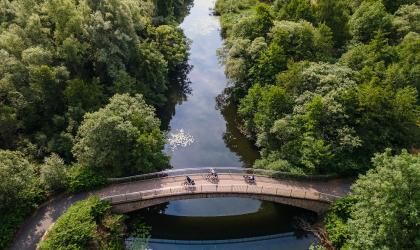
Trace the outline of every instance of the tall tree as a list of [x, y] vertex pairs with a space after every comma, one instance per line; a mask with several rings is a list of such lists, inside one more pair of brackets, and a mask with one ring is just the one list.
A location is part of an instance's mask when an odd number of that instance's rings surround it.
[[333, 36], [336, 49], [337, 48], [342, 47], [349, 38], [349, 31], [348, 22], [350, 13], [346, 3], [344, 0], [317, 0], [315, 7], [315, 13], [318, 23], [323, 23], [330, 27], [332, 31]]
[[373, 159], [374, 169], [370, 170], [366, 175], [360, 177], [353, 186], [353, 192], [356, 202], [352, 208], [351, 217], [349, 221], [349, 227], [350, 239], [348, 243], [349, 249], [416, 249], [420, 248], [420, 215], [418, 210], [420, 206], [420, 155], [411, 155], [404, 151], [401, 155], [396, 156], [392, 156], [390, 149], [386, 153], [376, 155]]
[[120, 95], [118, 94], [111, 99], [109, 104], [105, 107], [96, 112], [86, 114], [83, 122], [78, 131], [73, 149], [73, 153], [80, 164], [87, 166], [98, 171], [99, 174], [110, 176], [118, 176], [138, 174], [161, 170], [168, 166], [168, 157], [164, 155], [162, 151], [165, 143], [165, 135], [159, 130], [160, 122], [155, 116], [155, 110], [146, 104], [142, 96], [138, 95], [132, 97], [127, 94]]

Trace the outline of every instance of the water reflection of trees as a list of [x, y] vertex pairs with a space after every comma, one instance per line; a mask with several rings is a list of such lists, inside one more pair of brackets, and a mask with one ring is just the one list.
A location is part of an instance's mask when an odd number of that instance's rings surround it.
[[170, 75], [170, 82], [171, 84], [168, 90], [166, 95], [167, 99], [167, 103], [162, 107], [157, 110], [157, 114], [161, 121], [161, 129], [165, 130], [169, 130], [169, 126], [171, 119], [175, 116], [176, 106], [181, 104], [187, 100], [188, 95], [190, 95], [192, 91], [190, 85], [191, 83], [188, 77], [188, 75], [192, 68], [193, 67], [186, 62], [179, 66], [177, 71]]
[[194, 0], [155, 0], [156, 8], [156, 13], [155, 22], [158, 23], [164, 23], [170, 21], [176, 21], [177, 23], [181, 23], [184, 19], [190, 12], [191, 7], [192, 8]]
[[226, 131], [223, 136], [224, 141], [228, 148], [233, 152], [239, 157], [241, 162], [247, 167], [252, 167], [256, 159], [259, 158], [259, 154], [258, 150], [254, 144], [240, 131], [240, 127], [241, 121], [237, 115], [237, 111], [234, 104], [232, 100], [232, 95], [231, 88], [226, 88], [223, 93], [216, 98], [217, 102], [217, 107], [221, 112], [226, 122]]
[[[171, 120], [175, 114], [176, 106], [181, 104], [186, 101], [189, 94], [191, 94], [190, 80], [187, 78], [192, 68], [187, 59], [184, 62], [177, 65], [176, 69], [171, 71], [169, 75], [170, 85], [166, 93], [167, 103], [157, 110], [158, 117], [161, 119], [161, 129], [165, 130], [169, 130], [169, 125]], [[163, 20], [155, 20], [159, 22], [171, 21], [165, 19], [173, 19], [180, 24], [189, 13], [193, 5], [194, 0], [155, 0], [156, 2], [158, 19], [160, 18]]]

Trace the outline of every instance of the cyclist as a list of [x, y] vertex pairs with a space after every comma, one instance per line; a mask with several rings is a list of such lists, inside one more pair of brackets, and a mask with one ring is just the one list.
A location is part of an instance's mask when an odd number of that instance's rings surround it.
[[217, 177], [217, 175], [216, 171], [212, 168], [210, 170], [210, 174], [214, 176], [215, 177]]
[[186, 179], [188, 184], [195, 185], [195, 182], [188, 176], [186, 176]]

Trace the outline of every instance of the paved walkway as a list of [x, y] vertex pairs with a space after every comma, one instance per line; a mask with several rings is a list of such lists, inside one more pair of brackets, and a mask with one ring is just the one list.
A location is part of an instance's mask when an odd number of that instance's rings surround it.
[[[244, 181], [243, 174], [219, 174], [219, 180], [216, 185], [223, 187], [240, 187], [249, 186], [252, 190], [264, 188], [270, 195], [275, 189], [300, 193], [315, 194], [312, 198], [316, 197], [320, 193], [333, 196], [343, 196], [349, 192], [350, 185], [348, 181], [344, 180], [320, 181], [310, 181], [282, 180], [273, 179], [268, 177], [257, 177], [257, 181], [255, 185], [249, 185]], [[139, 192], [146, 192], [152, 190], [179, 189], [183, 190], [182, 184], [186, 178], [182, 176], [176, 177], [168, 177], [164, 178], [133, 182], [129, 183], [117, 184], [112, 185], [97, 192], [100, 197], [119, 196]], [[211, 186], [216, 184], [212, 183], [205, 179], [204, 175], [198, 174], [200, 175], [191, 175], [192, 179], [195, 181], [196, 187], [207, 187], [207, 190], [212, 190]]]
[[[24, 224], [21, 229], [17, 234], [14, 242], [10, 248], [12, 250], [34, 250], [45, 232], [74, 202], [84, 199], [90, 195], [97, 195], [101, 197], [106, 197], [144, 191], [181, 186], [185, 177], [179, 176], [124, 183], [114, 184], [93, 192], [74, 195], [64, 195], [53, 199], [41, 206]], [[256, 186], [266, 186], [279, 188], [290, 189], [306, 192], [317, 192], [337, 196], [343, 196], [350, 191], [351, 181], [342, 179], [327, 181], [307, 181], [285, 180], [277, 180], [266, 177], [257, 177], [257, 182]], [[245, 185], [242, 174], [221, 174], [219, 177], [219, 185]], [[202, 185], [211, 184], [201, 175], [191, 175], [197, 185]]]

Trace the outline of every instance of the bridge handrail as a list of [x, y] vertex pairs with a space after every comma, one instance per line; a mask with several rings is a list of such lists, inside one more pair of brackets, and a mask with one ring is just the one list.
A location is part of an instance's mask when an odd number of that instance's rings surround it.
[[149, 190], [104, 197], [101, 199], [114, 204], [126, 203], [157, 198], [160, 197], [188, 194], [222, 193], [235, 193], [256, 194], [273, 195], [278, 196], [321, 201], [330, 203], [341, 197], [316, 191], [304, 191], [300, 190], [270, 187], [247, 185], [224, 185], [204, 184], [206, 185], [186, 186], [179, 186], [162, 188]]
[[[339, 176], [333, 175], [302, 175], [272, 170], [262, 169], [247, 168], [235, 167], [213, 167], [213, 169], [217, 172], [221, 174], [243, 174], [267, 176], [276, 179], [287, 179], [310, 180], [330, 180]], [[196, 168], [174, 169], [153, 173], [139, 175], [119, 178], [110, 178], [107, 180], [111, 183], [123, 183], [130, 182], [153, 179], [165, 177], [184, 176], [188, 175], [201, 174], [205, 174], [209, 172], [212, 167], [204, 167], [206, 168]]]

